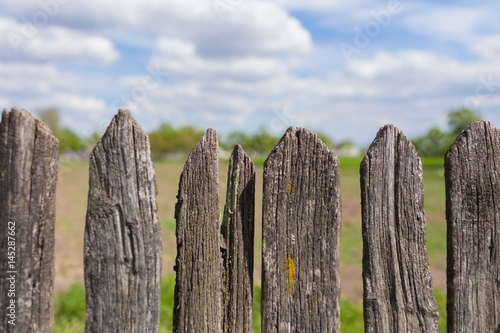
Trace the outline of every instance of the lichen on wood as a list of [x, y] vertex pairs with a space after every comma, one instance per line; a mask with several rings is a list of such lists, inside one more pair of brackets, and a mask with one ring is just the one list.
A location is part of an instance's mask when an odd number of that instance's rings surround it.
[[290, 127], [264, 163], [262, 253], [262, 299], [261, 308], [263, 332], [340, 332], [340, 316], [339, 241], [341, 210], [338, 160], [317, 135], [305, 129]]

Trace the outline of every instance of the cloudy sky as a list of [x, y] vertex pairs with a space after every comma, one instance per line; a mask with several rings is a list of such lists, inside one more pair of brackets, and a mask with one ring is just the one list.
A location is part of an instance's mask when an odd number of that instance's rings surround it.
[[362, 145], [369, 144], [380, 126], [390, 122], [399, 127], [410, 137], [422, 134], [434, 125], [445, 126], [447, 111], [465, 106], [480, 111], [485, 118], [500, 126], [500, 1], [476, 1], [281, 0], [120, 0], [0, 0], [0, 108], [18, 106], [34, 113], [43, 108], [56, 107], [61, 111], [63, 123], [84, 136], [94, 130], [103, 132], [118, 108], [128, 107], [146, 130], [154, 129], [162, 121], [178, 126], [188, 124], [202, 128], [213, 127], [223, 135], [233, 130], [256, 131], [262, 127], [279, 137], [290, 124], [326, 133], [336, 141], [350, 139]]

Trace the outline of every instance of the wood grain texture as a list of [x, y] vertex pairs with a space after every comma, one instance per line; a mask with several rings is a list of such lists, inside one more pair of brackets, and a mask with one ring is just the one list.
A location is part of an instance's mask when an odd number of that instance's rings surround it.
[[223, 253], [225, 270], [224, 301], [224, 313], [223, 332], [252, 332], [253, 273], [254, 251], [254, 222], [255, 200], [255, 168], [253, 163], [240, 145], [236, 145], [232, 153], [229, 161], [226, 200], [222, 225], [222, 231], [225, 241], [225, 249]]
[[433, 292], [431, 275], [426, 248], [426, 231], [424, 209], [424, 194], [422, 166], [414, 147], [400, 130], [391, 125], [385, 125], [378, 133], [360, 166], [361, 182], [363, 250], [364, 320], [365, 332], [438, 332], [438, 309]]
[[[0, 307], [1, 311], [0, 332], [53, 332], [54, 243], [55, 209], [58, 157], [58, 141], [52, 134], [48, 127], [25, 110], [13, 108], [10, 112], [3, 110], [0, 126], [0, 285]], [[8, 246], [8, 236], [15, 238], [15, 251], [14, 266], [9, 265], [8, 252], [13, 252]], [[8, 316], [7, 304], [15, 300], [15, 327], [7, 322], [13, 318]], [[8, 235], [8, 222], [15, 222], [15, 235]], [[15, 280], [13, 281], [15, 297], [10, 297], [11, 285], [7, 279], [13, 276]], [[13, 270], [17, 273], [8, 273]]]
[[157, 187], [154, 168], [151, 161], [149, 139], [138, 123], [133, 119], [128, 110], [119, 110], [90, 156], [88, 205], [85, 229], [84, 248], [84, 271], [87, 304], [85, 332], [158, 332], [159, 326], [161, 259], [161, 233], [156, 204]]
[[447, 287], [448, 291], [447, 316], [448, 332], [500, 332], [500, 182], [500, 131], [490, 122], [482, 121], [470, 124], [456, 139], [446, 154], [445, 159], [447, 234], [448, 239], [447, 258]]
[[223, 328], [223, 306], [224, 270], [221, 250], [225, 247], [221, 233], [220, 212], [219, 204], [218, 143], [216, 130], [208, 129], [190, 153], [181, 175], [179, 183], [178, 200], [175, 211], [177, 244], [176, 271], [176, 280], [174, 306], [173, 332], [221, 332]]
[[339, 238], [341, 218], [341, 207], [338, 159], [315, 134], [305, 129], [290, 127], [270, 154], [264, 165], [263, 189], [262, 274], [262, 332], [340, 332], [339, 310], [340, 289], [339, 270]]

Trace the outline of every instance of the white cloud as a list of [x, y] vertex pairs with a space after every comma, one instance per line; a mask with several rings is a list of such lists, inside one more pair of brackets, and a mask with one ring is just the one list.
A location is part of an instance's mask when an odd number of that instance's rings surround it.
[[[29, 93], [32, 96], [45, 93], [49, 91], [51, 87], [58, 86], [58, 79], [61, 79], [60, 73], [57, 70], [54, 65], [48, 64], [27, 64], [18, 62], [10, 63], [4, 63], [0, 62], [0, 90], [3, 94], [16, 95], [20, 95]], [[61, 89], [65, 82], [61, 82], [59, 86]]]
[[349, 66], [350, 70], [364, 78], [369, 79], [383, 79], [388, 80], [392, 78], [405, 78], [408, 85], [417, 82], [424, 87], [442, 86], [474, 82], [478, 76], [493, 73], [500, 75], [500, 68], [494, 67], [494, 61], [478, 61], [462, 62], [449, 56], [437, 54], [429, 51], [413, 50], [395, 51], [394, 52], [384, 51], [377, 52], [372, 58], [357, 59], [352, 61]]
[[290, 53], [294, 54], [299, 53], [307, 53], [311, 51], [312, 43], [310, 35], [308, 31], [304, 29], [299, 21], [291, 16], [279, 6], [261, 1], [254, 1], [241, 6], [241, 10], [237, 8], [231, 13], [229, 21], [232, 27], [237, 27], [243, 31], [255, 26], [254, 47], [261, 52], [271, 54], [278, 53]]
[[113, 42], [106, 38], [88, 34], [59, 26], [49, 26], [42, 28], [37, 28], [34, 26], [29, 27], [25, 24], [12, 19], [0, 17], [0, 47], [0, 57], [4, 59], [18, 59], [59, 62], [108, 64], [117, 60], [119, 56], [118, 52], [114, 49]]
[[473, 41], [470, 45], [470, 50], [475, 53], [483, 57], [491, 60], [498, 59], [500, 55], [500, 34], [496, 35], [492, 35], [480, 37]]
[[[217, 14], [217, 10], [207, 1], [203, 11], [196, 12], [197, 16], [180, 13], [178, 17], [174, 17], [171, 13], [165, 15], [170, 16], [170, 20], [164, 20], [153, 28], [159, 35], [168, 36], [175, 36], [193, 42], [196, 46], [198, 53], [203, 56], [218, 57], [239, 57], [251, 55], [262, 55], [269, 56], [278, 55], [301, 54], [310, 52], [312, 48], [312, 41], [309, 33], [298, 20], [292, 17], [282, 8], [272, 3], [260, 1], [243, 2], [224, 14], [223, 19]], [[176, 7], [177, 3], [173, 1], [172, 6]], [[194, 6], [199, 7], [198, 1]]]
[[[163, 39], [158, 41], [156, 51], [151, 61], [170, 73], [174, 81], [150, 92], [146, 103], [138, 103], [133, 106], [153, 116], [158, 113], [154, 110], [167, 110], [172, 120], [180, 117], [188, 122], [203, 123], [221, 129], [242, 126], [251, 119], [252, 126], [263, 125], [275, 129], [276, 111], [288, 104], [293, 110], [293, 119], [289, 123], [286, 117], [283, 127], [292, 124], [325, 131], [346, 139], [354, 123], [361, 129], [356, 131], [356, 141], [366, 143], [373, 138], [378, 127], [390, 122], [399, 126], [411, 137], [421, 134], [430, 126], [442, 123], [445, 112], [455, 106], [460, 107], [466, 97], [473, 94], [481, 76], [492, 74], [494, 83], [500, 81], [500, 69], [493, 71], [494, 61], [463, 62], [452, 57], [421, 50], [381, 51], [365, 58], [353, 60], [345, 70], [333, 69], [323, 78], [316, 76], [302, 77], [294, 73], [292, 69], [284, 63], [278, 72], [271, 67], [261, 66], [263, 75], [257, 75], [259, 66], [267, 61], [271, 64], [277, 59], [255, 58], [246, 65], [237, 66], [244, 58], [228, 60], [201, 57], [192, 43], [180, 40]], [[490, 108], [495, 107], [496, 100], [493, 94], [480, 99], [481, 105]], [[132, 77], [122, 82], [131, 86], [140, 84], [141, 77]]]
[[479, 7], [473, 8], [454, 7], [448, 6], [439, 6], [424, 5], [423, 8], [416, 10], [410, 14], [406, 21], [410, 29], [417, 33], [427, 33], [438, 34], [438, 37], [449, 39], [450, 37], [454, 40], [469, 39], [472, 32], [473, 33], [479, 21], [484, 16], [484, 9]]
[[102, 100], [93, 96], [83, 96], [75, 94], [70, 93], [56, 92], [51, 98], [54, 104], [59, 105], [63, 105], [65, 108], [77, 111], [81, 113], [89, 114], [102, 112], [107, 110], [107, 104]]
[[[50, 23], [88, 31], [96, 30], [105, 31], [144, 31], [161, 36], [174, 36], [194, 43], [201, 55], [238, 56], [253, 54], [273, 54], [306, 53], [312, 49], [312, 42], [309, 32], [303, 28], [299, 21], [291, 16], [281, 7], [273, 3], [264, 1], [245, 1], [239, 2], [221, 17], [215, 5], [216, 1], [174, 0], [165, 1], [155, 0], [136, 1], [98, 0], [91, 0], [83, 2], [70, 2], [59, 6], [57, 14], [50, 18]], [[25, 3], [16, 2], [10, 2], [3, 5], [12, 15], [29, 17], [41, 9], [37, 1]]]
[[114, 62], [119, 58], [119, 53], [114, 49], [112, 40], [98, 36], [90, 36], [61, 27], [50, 27], [41, 32], [39, 38], [35, 38], [27, 43], [23, 53], [37, 60], [48, 61], [53, 61], [54, 59], [65, 62], [83, 62], [101, 64], [108, 64]]
[[415, 34], [419, 35], [424, 34], [432, 36], [432, 40], [451, 41], [467, 44], [472, 42], [483, 35], [485, 31], [498, 30], [500, 27], [500, 23], [495, 16], [500, 9], [500, 4], [496, 2], [477, 2], [473, 4], [450, 4], [442, 5], [431, 3], [413, 3], [406, 12], [403, 25]]
[[248, 56], [227, 59], [221, 58], [212, 58], [202, 57], [195, 52], [195, 45], [191, 43], [177, 39], [160, 38], [155, 48], [155, 52], [151, 60], [151, 66], [160, 68], [164, 71], [169, 73], [174, 79], [192, 78], [201, 79], [207, 78], [220, 80], [226, 78], [233, 78], [239, 80], [251, 80], [260, 79], [281, 73], [283, 73], [286, 69], [279, 59]]
[[285, 8], [293, 10], [318, 11], [322, 11], [327, 10], [331, 11], [336, 10], [344, 10], [346, 6], [349, 6], [361, 4], [366, 4], [368, 1], [360, 0], [354, 0], [347, 3], [345, 1], [337, 0], [311, 0], [307, 1], [299, 0], [275, 0], [271, 1]]
[[60, 106], [59, 108], [61, 112], [65, 126], [75, 129], [79, 133], [84, 136], [89, 136], [93, 131], [98, 130], [103, 131], [109, 124], [112, 117], [118, 110], [111, 110], [103, 100], [94, 96], [82, 95], [70, 92], [54, 91], [48, 98], [40, 99], [37, 103], [42, 106], [37, 109], [45, 108], [52, 105]]
[[83, 92], [83, 87], [80, 83], [81, 77], [60, 72], [53, 64], [44, 63], [0, 62], [0, 108], [20, 107], [34, 113], [42, 109], [56, 107], [61, 111], [63, 123], [81, 133], [89, 134], [98, 124], [103, 115], [107, 115], [106, 120], [108, 121], [110, 111], [103, 99]]
[[188, 42], [175, 38], [160, 38], [157, 42], [155, 49], [155, 52], [159, 53], [162, 56], [166, 56], [178, 58], [191, 57], [195, 56], [195, 44]]
[[[352, 39], [354, 27], [363, 28], [368, 20], [374, 20], [371, 12], [386, 9], [389, 2], [360, 0], [348, 3], [321, 0], [227, 1], [232, 6], [222, 13], [215, 5], [217, 1], [146, 0], [142, 1], [91, 0], [83, 2], [64, 1], [30, 45], [26, 44], [25, 54], [15, 59], [4, 52], [10, 51], [10, 45], [0, 39], [0, 103], [25, 103], [18, 106], [32, 109], [57, 105], [64, 111], [66, 122], [77, 129], [107, 126], [117, 107], [127, 105], [145, 128], [166, 120], [177, 125], [185, 123], [206, 127], [211, 126], [226, 132], [237, 129], [256, 130], [262, 124], [279, 136], [278, 123], [285, 129], [291, 124], [322, 130], [337, 139], [350, 138], [362, 143], [369, 143], [380, 126], [390, 121], [400, 127], [410, 137], [421, 134], [430, 126], [442, 122], [444, 113], [455, 105], [459, 106], [469, 96], [474, 97], [481, 78], [493, 81], [492, 92], [483, 86], [478, 100], [489, 116], [499, 107], [500, 71], [495, 61], [500, 55], [497, 20], [490, 19], [493, 5], [481, 4], [471, 8], [461, 5], [402, 2], [403, 11], [374, 38], [371, 44], [347, 64], [338, 49], [338, 41], [344, 38]], [[30, 20], [41, 8], [37, 1], [10, 1], [3, 5], [14, 19], [0, 18], [0, 33], [7, 32], [24, 17]], [[120, 47], [125, 66], [95, 72], [95, 68], [87, 73], [82, 73], [81, 67], [71, 67], [72, 63], [109, 64], [119, 57], [113, 42]], [[311, 35], [316, 33], [321, 30], [321, 45], [313, 45]], [[329, 18], [328, 27], [320, 26], [316, 19]], [[337, 42], [329, 42], [324, 31], [331, 32]], [[443, 51], [451, 42], [458, 51]], [[438, 50], [432, 48], [440, 43], [447, 44]]]

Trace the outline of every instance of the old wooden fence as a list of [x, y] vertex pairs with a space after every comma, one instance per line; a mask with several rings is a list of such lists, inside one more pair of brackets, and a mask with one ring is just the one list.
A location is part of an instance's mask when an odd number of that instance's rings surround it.
[[[304, 129], [290, 127], [264, 163], [262, 261], [262, 331], [267, 332], [340, 332], [339, 236], [341, 223], [341, 206], [338, 159], [321, 141], [318, 136]], [[90, 182], [84, 244], [84, 270], [86, 293], [86, 332], [157, 332], [159, 324], [161, 254], [161, 234], [156, 201], [157, 187], [147, 136], [128, 111], [120, 110], [90, 156]], [[239, 145], [235, 147], [229, 162], [227, 192], [222, 222], [219, 211], [218, 144], [216, 131], [209, 129], [193, 149], [180, 176], [178, 199], [175, 210], [177, 245], [175, 298], [173, 327], [175, 332], [251, 332], [252, 326], [255, 172], [253, 163]], [[412, 144], [400, 130], [388, 124], [380, 130], [360, 166], [363, 252], [364, 321], [366, 332], [437, 332], [439, 313], [434, 295], [426, 248], [422, 165]], [[53, 332], [53, 313], [55, 193], [57, 177], [58, 143], [47, 127], [24, 110], [3, 111], [0, 128], [0, 306], [2, 313], [0, 332]], [[500, 332], [500, 132], [491, 122], [483, 121], [472, 124], [459, 135], [445, 156], [447, 239], [447, 317], [449, 332]]]

